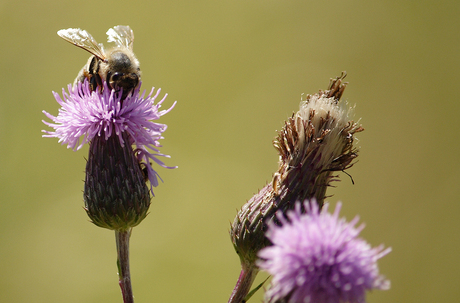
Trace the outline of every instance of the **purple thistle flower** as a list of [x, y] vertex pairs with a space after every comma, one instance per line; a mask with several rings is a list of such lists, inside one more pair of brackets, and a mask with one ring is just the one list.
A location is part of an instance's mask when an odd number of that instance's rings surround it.
[[358, 236], [365, 224], [355, 227], [359, 219], [357, 216], [349, 224], [344, 218], [338, 219], [342, 203], [338, 203], [333, 214], [327, 213], [327, 205], [320, 211], [316, 202], [304, 204], [307, 213], [302, 213], [302, 204], [297, 202], [295, 210], [287, 212], [287, 219], [280, 215], [276, 217], [281, 221], [282, 226], [278, 226], [272, 221], [266, 234], [273, 245], [262, 249], [258, 255], [261, 259], [257, 263], [260, 268], [269, 272], [273, 277], [271, 285], [266, 294], [267, 302], [315, 303], [365, 302], [365, 291], [373, 289], [387, 290], [391, 283], [378, 273], [377, 260], [389, 253], [391, 248], [384, 249], [383, 245], [373, 248], [365, 241]]
[[168, 110], [158, 111], [167, 94], [159, 102], [153, 104], [162, 89], [158, 89], [154, 96], [154, 87], [145, 99], [145, 91], [139, 96], [140, 86], [123, 100], [121, 100], [122, 94], [108, 89], [106, 81], [101, 93], [99, 90], [91, 92], [88, 82], [83, 83], [79, 83], [74, 87], [68, 85], [68, 93], [63, 89], [63, 98], [53, 91], [55, 98], [62, 107], [56, 117], [44, 111], [45, 115], [55, 123], [42, 122], [55, 129], [52, 131], [45, 131], [43, 137], [54, 137], [59, 138], [59, 142], [74, 150], [78, 150], [85, 144], [90, 142], [96, 137], [104, 136], [106, 141], [113, 135], [117, 136], [122, 147], [126, 144], [135, 146], [135, 154], [139, 162], [143, 167], [150, 182], [150, 190], [153, 196], [152, 186], [157, 186], [159, 174], [149, 165], [152, 161], [166, 168], [176, 168], [165, 165], [158, 157], [171, 157], [159, 152], [158, 147], [161, 147], [158, 140], [163, 139], [162, 133], [166, 130], [167, 125], [153, 122], [150, 120], [157, 120], [168, 112], [175, 106], [176, 101]]

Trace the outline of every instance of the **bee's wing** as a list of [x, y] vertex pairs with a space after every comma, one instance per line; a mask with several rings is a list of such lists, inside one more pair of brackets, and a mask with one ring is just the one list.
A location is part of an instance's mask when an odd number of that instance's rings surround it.
[[58, 31], [57, 33], [60, 37], [69, 42], [89, 52], [97, 57], [102, 60], [105, 60], [106, 58], [103, 46], [102, 44], [98, 44], [94, 38], [87, 31], [76, 28], [70, 28], [68, 29], [63, 29]]
[[109, 29], [106, 34], [108, 35], [108, 42], [114, 42], [118, 47], [122, 47], [130, 49], [132, 52], [133, 48], [134, 34], [132, 29], [128, 26], [119, 25], [117, 26], [113, 26], [115, 27]]

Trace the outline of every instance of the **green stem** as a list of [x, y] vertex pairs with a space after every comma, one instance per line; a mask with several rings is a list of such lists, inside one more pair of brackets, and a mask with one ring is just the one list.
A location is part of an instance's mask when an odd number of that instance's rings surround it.
[[246, 303], [246, 298], [255, 279], [259, 270], [255, 265], [245, 266], [243, 263], [240, 275], [234, 289], [228, 302], [229, 303]]
[[117, 263], [118, 269], [119, 283], [122, 293], [124, 303], [134, 303], [132, 288], [131, 283], [130, 271], [129, 262], [129, 240], [131, 233], [131, 229], [127, 230], [115, 230], [116, 241], [117, 251]]

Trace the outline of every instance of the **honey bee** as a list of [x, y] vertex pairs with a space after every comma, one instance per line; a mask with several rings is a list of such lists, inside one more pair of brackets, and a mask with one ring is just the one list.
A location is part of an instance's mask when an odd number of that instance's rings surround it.
[[86, 31], [78, 28], [61, 29], [56, 33], [63, 39], [87, 51], [92, 55], [88, 60], [87, 64], [81, 69], [75, 80], [74, 85], [87, 79], [91, 90], [94, 91], [99, 87], [102, 91], [103, 85], [103, 81], [106, 81], [108, 88], [117, 91], [122, 90], [122, 100], [140, 84], [140, 78], [141, 74], [138, 61], [133, 52], [134, 33], [129, 26], [118, 25], [108, 30], [106, 34], [108, 35], [108, 42], [113, 42], [117, 46], [105, 52], [103, 44], [97, 43], [95, 39]]

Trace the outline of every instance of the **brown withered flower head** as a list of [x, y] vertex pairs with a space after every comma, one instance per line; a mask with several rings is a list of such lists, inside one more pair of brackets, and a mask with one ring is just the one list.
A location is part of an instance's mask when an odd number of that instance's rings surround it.
[[279, 154], [279, 167], [272, 180], [246, 203], [238, 213], [231, 227], [230, 233], [233, 244], [242, 264], [242, 276], [237, 285], [249, 284], [246, 290], [235, 289], [229, 302], [241, 302], [247, 294], [258, 270], [255, 264], [258, 251], [271, 244], [264, 234], [267, 228], [267, 223], [276, 219], [275, 213], [280, 212], [284, 214], [289, 210], [294, 208], [295, 202], [315, 199], [320, 209], [323, 205], [327, 188], [332, 181], [339, 180], [336, 172], [344, 171], [352, 166], [357, 156], [357, 148], [353, 146], [354, 134], [364, 130], [360, 125], [351, 120], [351, 110], [346, 103], [340, 101], [347, 83], [343, 81], [347, 73], [343, 72], [341, 76], [331, 80], [328, 89], [315, 94], [306, 96], [306, 100], [301, 102], [299, 111], [293, 114], [286, 122], [273, 143]]

